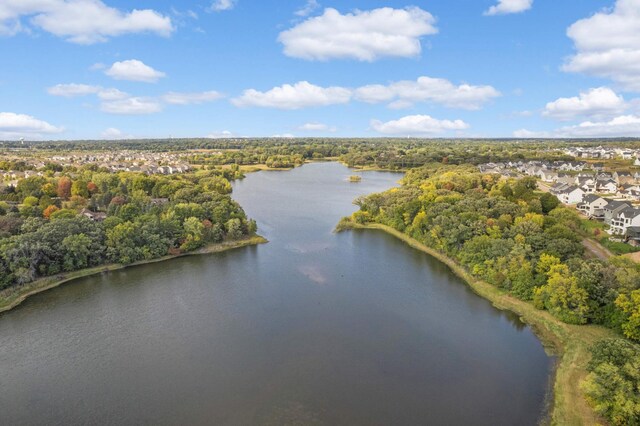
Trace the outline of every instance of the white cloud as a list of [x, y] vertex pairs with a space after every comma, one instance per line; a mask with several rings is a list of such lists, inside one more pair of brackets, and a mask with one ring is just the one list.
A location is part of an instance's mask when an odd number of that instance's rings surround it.
[[434, 17], [428, 12], [416, 7], [411, 7], [404, 9], [395, 9], [386, 7], [367, 11], [356, 10], [352, 13], [343, 14], [332, 8], [325, 9], [323, 15], [310, 18], [288, 30], [280, 33], [278, 39], [284, 46], [284, 53], [288, 56], [309, 60], [352, 59], [363, 61], [372, 61], [385, 57], [415, 57], [421, 53], [420, 37], [437, 33]]
[[394, 121], [383, 122], [376, 120], [371, 120], [371, 127], [379, 133], [397, 135], [417, 135], [426, 134], [430, 135], [443, 133], [448, 131], [469, 129], [469, 125], [461, 120], [439, 120], [427, 115], [413, 115], [406, 116]]
[[138, 60], [133, 59], [114, 63], [110, 68], [105, 71], [105, 74], [117, 80], [124, 80], [151, 83], [155, 83], [161, 78], [166, 76], [165, 73], [158, 71]]
[[309, 16], [311, 14], [320, 7], [320, 5], [317, 0], [307, 0], [306, 4], [300, 9], [298, 10], [294, 13], [296, 16], [305, 17]]
[[217, 139], [232, 138], [236, 137], [231, 131], [225, 130], [221, 132], [214, 132], [206, 136], [206, 138]]
[[574, 41], [577, 52], [563, 65], [563, 70], [570, 72], [579, 72], [612, 79], [626, 89], [640, 92], [640, 0], [617, 0], [614, 8], [599, 12], [588, 18], [580, 20], [568, 28], [567, 35]]
[[351, 98], [351, 90], [340, 87], [329, 87], [325, 88], [314, 85], [306, 81], [302, 81], [293, 85], [287, 84], [272, 89], [266, 92], [260, 92], [254, 89], [245, 90], [240, 97], [232, 99], [231, 102], [238, 107], [248, 107], [252, 106], [283, 109], [288, 110], [294, 110], [308, 107], [323, 106], [348, 103]]
[[54, 96], [71, 97], [75, 97], [91, 95], [96, 95], [101, 102], [101, 111], [114, 114], [149, 114], [161, 111], [164, 104], [181, 105], [187, 105], [200, 104], [213, 101], [224, 97], [220, 93], [213, 91], [197, 92], [191, 93], [169, 92], [162, 96], [158, 97], [140, 97], [134, 96], [115, 88], [104, 88], [100, 86], [95, 86], [83, 84], [69, 83], [71, 84], [59, 84], [47, 89], [48, 93]]
[[479, 109], [482, 105], [494, 98], [501, 96], [500, 92], [491, 86], [476, 86], [465, 84], [457, 86], [445, 79], [434, 78], [423, 76], [414, 81], [402, 81], [394, 82], [386, 86], [382, 85], [370, 85], [361, 87], [356, 90], [354, 95], [357, 100], [369, 103], [392, 102], [389, 106], [394, 109], [408, 108], [417, 102], [432, 102], [449, 107], [473, 110]]
[[570, 120], [580, 116], [587, 117], [609, 117], [617, 115], [623, 112], [628, 108], [622, 96], [618, 95], [611, 89], [605, 87], [601, 87], [582, 92], [577, 97], [565, 98], [560, 98], [546, 105], [542, 115], [561, 120]]
[[128, 98], [116, 100], [106, 101], [101, 104], [101, 110], [106, 113], [124, 115], [143, 115], [155, 113], [162, 111], [162, 104], [153, 99], [138, 97], [128, 97]]
[[619, 116], [607, 121], [586, 121], [575, 125], [563, 127], [550, 132], [538, 132], [522, 129], [514, 132], [514, 137], [531, 138], [596, 138], [619, 137], [640, 137], [640, 116], [632, 115]]
[[552, 137], [550, 133], [546, 132], [540, 132], [532, 131], [525, 129], [520, 129], [513, 132], [513, 136], [516, 138], [530, 139], [531, 138], [547, 138]]
[[270, 136], [270, 138], [279, 139], [290, 139], [295, 138], [295, 135], [288, 133], [284, 133], [286, 134], [277, 134]]
[[110, 101], [124, 99], [129, 97], [130, 95], [127, 93], [114, 88], [109, 88], [107, 89], [103, 89], [98, 92], [98, 96], [101, 100]]
[[216, 12], [218, 12], [230, 10], [234, 8], [237, 1], [238, 0], [216, 0], [214, 1], [213, 1], [208, 10]]
[[123, 133], [121, 130], [112, 127], [108, 128], [101, 133], [101, 137], [105, 139], [114, 140], [131, 139], [134, 137], [131, 135]]
[[334, 132], [338, 129], [337, 128], [332, 126], [329, 126], [323, 123], [313, 122], [308, 122], [310, 123], [306, 123], [298, 128], [299, 130], [304, 131], [317, 131], [315, 132], [323, 131]]
[[31, 17], [28, 22], [31, 26], [38, 28], [74, 43], [83, 44], [90, 44], [107, 41], [111, 37], [134, 33], [153, 33], [163, 36], [169, 36], [174, 29], [170, 18], [150, 9], [125, 12], [108, 6], [99, 0], [3, 0], [0, 4], [0, 34], [12, 35], [22, 30], [29, 30], [23, 26], [22, 18]]
[[59, 84], [47, 89], [48, 94], [55, 96], [68, 97], [84, 96], [97, 93], [101, 91], [101, 87], [92, 85], [69, 83], [71, 84]]
[[495, 5], [490, 7], [484, 14], [484, 15], [488, 16], [510, 14], [519, 13], [530, 10], [533, 4], [533, 0], [498, 0], [498, 3]]
[[71, 84], [58, 84], [47, 89], [47, 91], [50, 95], [54, 96], [69, 97], [67, 98], [91, 95], [96, 95], [103, 100], [114, 100], [126, 98], [130, 96], [126, 93], [114, 88], [109, 88], [105, 89], [100, 86], [96, 86], [83, 84], [69, 83]]
[[29, 115], [23, 114], [18, 114], [10, 112], [0, 112], [0, 138], [7, 139], [17, 139], [22, 137], [39, 139], [46, 135], [60, 133], [65, 130], [61, 127], [57, 127]]
[[162, 98], [166, 103], [170, 104], [181, 105], [200, 104], [217, 100], [223, 97], [223, 95], [216, 91], [204, 91], [206, 92], [188, 93], [170, 92], [164, 95]]

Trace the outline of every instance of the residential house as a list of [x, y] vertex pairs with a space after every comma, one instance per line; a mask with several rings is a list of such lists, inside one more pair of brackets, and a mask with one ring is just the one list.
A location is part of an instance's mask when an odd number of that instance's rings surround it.
[[625, 239], [627, 243], [633, 246], [640, 246], [640, 226], [629, 226], [626, 230]]
[[631, 173], [627, 171], [617, 171], [613, 173], [613, 177], [618, 185], [629, 184], [627, 183], [632, 183], [636, 180], [635, 179]]
[[591, 219], [604, 219], [604, 207], [608, 204], [607, 200], [597, 195], [593, 194], [588, 194], [583, 197], [582, 202], [577, 205], [578, 210]]
[[632, 207], [628, 207], [623, 209], [614, 217], [612, 219], [610, 231], [613, 235], [626, 235], [627, 228], [634, 226], [640, 226], [640, 210]]
[[617, 185], [615, 181], [611, 179], [598, 179], [596, 182], [595, 188], [598, 193], [612, 194], [617, 192]]
[[568, 186], [568, 187], [558, 192], [557, 196], [560, 201], [565, 204], [576, 204], [582, 201], [584, 195], [586, 194], [584, 190], [576, 186]]
[[607, 199], [608, 204], [603, 207], [604, 215], [604, 222], [610, 226], [614, 217], [617, 217], [617, 214], [622, 210], [626, 208], [631, 207], [631, 203], [627, 201], [619, 200], [611, 200]]
[[94, 212], [87, 209], [83, 209], [80, 214], [96, 222], [101, 222], [105, 220], [107, 216], [107, 214], [103, 212]]

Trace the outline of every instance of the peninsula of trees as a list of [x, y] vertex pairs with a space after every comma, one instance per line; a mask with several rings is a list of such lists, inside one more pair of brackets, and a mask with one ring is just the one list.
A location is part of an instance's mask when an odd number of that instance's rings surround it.
[[110, 263], [127, 264], [196, 250], [210, 243], [241, 239], [256, 233], [256, 222], [248, 219], [240, 206], [230, 198], [231, 187], [229, 180], [242, 176], [237, 167], [225, 170], [199, 170], [192, 173], [164, 176], [125, 172], [109, 173], [87, 167], [63, 173], [50, 171], [41, 176], [36, 175], [20, 180], [16, 186], [5, 186], [0, 193], [0, 290], [24, 285], [40, 278]]

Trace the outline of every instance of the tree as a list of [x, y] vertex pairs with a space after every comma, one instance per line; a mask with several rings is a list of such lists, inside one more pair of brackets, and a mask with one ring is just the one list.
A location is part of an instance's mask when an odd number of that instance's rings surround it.
[[555, 316], [566, 322], [576, 324], [583, 324], [587, 322], [589, 312], [588, 299], [588, 295], [586, 291], [578, 286], [577, 278], [572, 276], [566, 265], [560, 264], [551, 267], [548, 273], [548, 279], [547, 284], [535, 290], [534, 301], [538, 307], [544, 307]]
[[64, 200], [67, 200], [71, 195], [71, 191], [72, 183], [70, 179], [68, 177], [64, 176], [59, 179], [57, 189], [57, 196]]
[[542, 206], [542, 213], [547, 214], [553, 210], [560, 205], [560, 203], [556, 196], [549, 193], [545, 193], [540, 196], [540, 202]]
[[227, 229], [227, 234], [228, 238], [233, 239], [240, 239], [243, 235], [242, 227], [242, 223], [239, 219], [235, 218], [229, 220], [226, 225]]
[[88, 266], [88, 262], [92, 240], [84, 234], [70, 235], [62, 240], [61, 248], [65, 251], [64, 258], [64, 270], [69, 271], [85, 268]]
[[628, 295], [626, 294], [621, 294], [617, 299], [615, 303], [622, 310], [625, 315], [625, 319], [622, 325], [622, 329], [625, 336], [636, 341], [640, 341], [640, 290], [635, 290]]
[[608, 339], [596, 343], [591, 350], [592, 358], [587, 368], [590, 372], [585, 380], [580, 384], [590, 404], [594, 407], [595, 411], [606, 418], [614, 425], [640, 425], [640, 349], [626, 341], [619, 339]]
[[72, 183], [71, 191], [71, 195], [75, 196], [79, 196], [83, 198], [87, 198], [89, 197], [89, 193], [86, 182], [82, 180], [77, 180]]
[[184, 233], [184, 241], [181, 246], [181, 250], [186, 251], [191, 251], [201, 247], [204, 245], [204, 239], [205, 227], [203, 223], [198, 218], [194, 217], [190, 217], [185, 220], [183, 225]]
[[60, 210], [57, 206], [53, 205], [50, 205], [44, 209], [43, 213], [43, 217], [47, 219], [50, 219], [51, 215], [55, 212]]

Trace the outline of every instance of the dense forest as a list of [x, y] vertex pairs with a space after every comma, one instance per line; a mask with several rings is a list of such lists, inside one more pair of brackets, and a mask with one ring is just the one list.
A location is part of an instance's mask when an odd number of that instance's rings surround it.
[[[355, 203], [361, 208], [351, 218], [358, 223], [380, 223], [396, 229], [456, 260], [473, 275], [523, 300], [533, 303], [537, 308], [546, 310], [562, 321], [573, 324], [598, 324], [611, 328], [632, 341], [640, 342], [640, 267], [625, 257], [615, 257], [608, 260], [586, 259], [581, 241], [584, 236], [581, 219], [575, 211], [561, 206], [555, 196], [536, 191], [536, 179], [505, 180], [496, 175], [482, 175], [472, 166], [429, 165], [407, 172], [401, 187], [360, 198]], [[584, 385], [597, 410], [616, 424], [640, 424], [640, 367], [638, 356], [611, 364], [595, 358], [588, 381]], [[616, 343], [606, 342], [593, 350], [598, 353], [617, 350]]]
[[138, 173], [104, 173], [88, 167], [72, 173], [49, 172], [44, 176], [34, 176], [20, 180], [17, 186], [3, 187], [0, 196], [0, 289], [28, 283], [44, 276], [53, 275], [108, 263], [128, 264], [172, 254], [193, 251], [210, 243], [240, 239], [257, 231], [255, 222], [248, 219], [240, 206], [230, 198], [231, 186], [229, 180], [242, 176], [236, 167], [226, 170], [202, 170], [189, 174], [166, 176], [149, 176]]
[[[364, 139], [355, 138], [349, 139], [306, 138], [300, 139], [211, 139], [203, 138], [198, 139], [178, 139], [99, 141], [30, 142], [24, 145], [14, 142], [0, 143], [0, 148], [44, 154], [74, 151], [89, 151], [93, 152], [121, 150], [164, 152], [185, 152], [190, 162], [197, 165], [215, 165], [230, 164], [249, 165], [270, 163], [277, 168], [288, 168], [308, 160], [337, 159], [350, 166], [368, 166], [387, 169], [401, 169], [419, 166], [432, 162], [455, 164], [479, 164], [489, 162], [513, 160], [572, 160], [558, 150], [570, 146], [593, 146], [614, 141], [580, 141], [536, 140], [432, 139], [386, 139], [382, 138]], [[637, 141], [625, 140], [615, 140], [617, 147], [638, 147]]]

